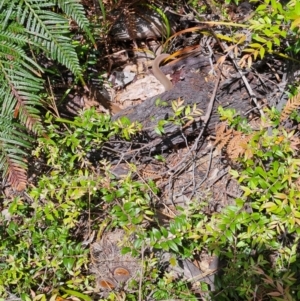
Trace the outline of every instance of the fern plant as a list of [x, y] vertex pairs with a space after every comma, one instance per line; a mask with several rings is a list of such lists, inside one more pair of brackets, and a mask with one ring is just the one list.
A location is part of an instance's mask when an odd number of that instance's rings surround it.
[[[84, 14], [83, 6], [77, 0], [0, 0], [0, 103], [1, 107], [0, 116], [0, 168], [2, 172], [2, 177], [7, 180], [10, 185], [19, 192], [26, 188], [26, 171], [27, 167], [24, 158], [31, 146], [30, 131], [39, 136], [44, 133], [39, 109], [41, 105], [41, 100], [39, 94], [43, 87], [42, 74], [43, 70], [35, 60], [35, 54], [40, 53], [53, 60], [65, 66], [84, 84], [81, 67], [74, 47], [71, 43], [69, 25], [69, 18], [73, 19], [89, 36], [93, 40], [89, 27], [89, 23]], [[56, 13], [54, 9], [59, 9], [63, 13]]]

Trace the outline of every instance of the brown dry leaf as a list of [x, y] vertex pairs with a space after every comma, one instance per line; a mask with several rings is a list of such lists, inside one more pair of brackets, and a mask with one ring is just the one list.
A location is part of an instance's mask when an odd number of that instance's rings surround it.
[[274, 297], [282, 296], [282, 294], [278, 292], [271, 292], [266, 295], [268, 295]]
[[300, 93], [298, 93], [298, 94], [290, 99], [289, 99], [284, 108], [282, 112], [281, 113], [280, 120], [281, 122], [286, 120], [289, 117], [292, 112], [300, 107]]
[[216, 139], [214, 144], [215, 144], [218, 150], [222, 150], [227, 144], [230, 139], [233, 132], [233, 130], [227, 128], [227, 124], [226, 122], [222, 122], [222, 123], [216, 125]]
[[247, 61], [248, 65], [249, 70], [251, 68], [252, 64], [252, 58], [250, 55]]
[[25, 190], [27, 185], [27, 171], [22, 167], [12, 161], [10, 161], [7, 173], [7, 180], [8, 182], [15, 191], [20, 192]]
[[248, 143], [249, 141], [252, 137], [252, 135], [246, 136], [244, 135], [240, 132], [234, 132], [233, 137], [229, 142], [227, 148], [227, 152], [230, 159], [235, 160], [240, 157], [247, 152], [247, 158], [251, 158], [253, 155], [252, 149], [248, 148]]
[[216, 64], [218, 65], [216, 66], [222, 66], [225, 60], [226, 60], [226, 56], [224, 55], [222, 56], [218, 59]]
[[290, 140], [291, 145], [290, 143], [291, 148], [295, 151], [298, 151], [299, 149], [300, 141], [299, 137], [292, 136], [290, 139]]

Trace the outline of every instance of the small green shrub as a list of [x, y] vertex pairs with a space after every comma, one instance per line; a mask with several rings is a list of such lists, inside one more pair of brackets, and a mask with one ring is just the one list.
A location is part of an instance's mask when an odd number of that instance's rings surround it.
[[[9, 213], [10, 218], [2, 217], [0, 231], [1, 243], [0, 250], [2, 255], [1, 260], [0, 291], [3, 296], [12, 293], [21, 296], [23, 300], [30, 300], [34, 293], [40, 299], [44, 299], [50, 295], [73, 295], [87, 300], [91, 297], [81, 292], [93, 293], [92, 276], [86, 276], [89, 261], [88, 257], [89, 251], [82, 243], [84, 234], [78, 236], [80, 224], [84, 219], [86, 224], [80, 225], [85, 229], [95, 227], [92, 219], [88, 220], [90, 211], [94, 210], [106, 202], [109, 215], [108, 221], [114, 226], [129, 226], [142, 223], [145, 218], [151, 219], [153, 214], [150, 208], [151, 200], [149, 189], [153, 192], [157, 190], [153, 183], [145, 184], [133, 181], [129, 174], [126, 178], [117, 180], [110, 171], [110, 166], [103, 160], [98, 172], [86, 156], [93, 148], [100, 149], [105, 141], [113, 135], [129, 138], [139, 129], [126, 118], [113, 123], [108, 115], [98, 114], [93, 108], [83, 112], [72, 120], [55, 118], [48, 113], [45, 122], [47, 131], [44, 137], [37, 140], [38, 144], [32, 155], [48, 165], [43, 167], [43, 174], [38, 181], [28, 192], [30, 201], [19, 197], [4, 204]], [[99, 213], [103, 214], [99, 208]]]
[[[298, 181], [300, 171], [299, 166], [300, 161], [297, 157], [298, 150], [294, 147], [298, 142], [293, 132], [288, 133], [278, 126], [279, 114], [272, 110], [267, 113], [271, 118], [267, 123], [274, 126], [272, 131], [267, 127], [252, 133], [252, 138], [247, 146], [252, 152], [248, 152], [245, 148], [245, 155], [238, 159], [239, 165], [239, 170], [231, 170], [231, 174], [239, 182], [244, 193], [241, 198], [236, 199], [236, 205], [225, 208], [220, 214], [215, 214], [212, 220], [205, 228], [203, 239], [208, 248], [227, 260], [227, 266], [224, 271], [220, 284], [223, 289], [221, 300], [226, 300], [229, 296], [233, 298], [241, 297], [248, 299], [255, 295], [255, 288], [265, 291], [265, 295], [276, 297], [276, 300], [294, 300], [298, 298], [299, 285], [297, 280], [300, 262], [297, 250], [299, 242], [300, 226], [299, 198], [300, 192]], [[235, 291], [231, 290], [234, 284]], [[234, 121], [230, 123], [235, 125]]]
[[[149, 253], [144, 253], [143, 278], [141, 283], [131, 282], [130, 292], [111, 292], [106, 300], [141, 300], [151, 296], [157, 300], [178, 298], [196, 300], [196, 294], [188, 282], [171, 276], [161, 264], [159, 256], [164, 252], [171, 253], [170, 266], [175, 265], [178, 258], [192, 258], [202, 251], [219, 257], [222, 270], [216, 277], [216, 292], [211, 292], [209, 286], [201, 282], [201, 290], [210, 296], [211, 300], [250, 300], [259, 299], [282, 300], [300, 300], [299, 267], [300, 202], [298, 144], [297, 136], [282, 129], [279, 122], [279, 114], [273, 109], [267, 112], [262, 124], [268, 124], [268, 129], [262, 126], [260, 130], [253, 131], [246, 119], [239, 116], [232, 110], [219, 110], [222, 119], [227, 121], [229, 126], [242, 134], [251, 136], [243, 154], [234, 163], [235, 168], [229, 172], [240, 185], [243, 194], [231, 205], [209, 216], [205, 209], [209, 202], [209, 193], [205, 198], [192, 200], [183, 208], [175, 208], [176, 217], [163, 225], [157, 220], [155, 198], [160, 192], [153, 181], [142, 182], [132, 178], [137, 168], [132, 163], [127, 177], [117, 178], [110, 170], [110, 164], [104, 160], [93, 165], [86, 155], [94, 149], [100, 149], [107, 140], [114, 135], [129, 140], [141, 130], [141, 125], [124, 117], [113, 123], [108, 115], [98, 114], [91, 108], [72, 120], [56, 119], [47, 114], [45, 122], [46, 130], [44, 137], [39, 139], [33, 155], [47, 163], [43, 168], [43, 175], [28, 190], [30, 198], [18, 197], [12, 200], [5, 200], [3, 207], [8, 209], [8, 215], [1, 215], [0, 230], [1, 247], [0, 268], [0, 294], [6, 298], [11, 292], [25, 300], [43, 300], [60, 295], [65, 297], [74, 296], [89, 301], [94, 291], [93, 277], [88, 275], [89, 253], [81, 234], [94, 230], [99, 237], [104, 226], [125, 229], [127, 233], [136, 235], [135, 244], [122, 250], [140, 256], [146, 248]], [[297, 39], [299, 20], [299, 4], [295, 1], [290, 1], [285, 8], [279, 1], [266, 0], [257, 7], [253, 18], [249, 19], [253, 42], [243, 50], [255, 59], [283, 49], [285, 37], [291, 38], [296, 43], [290, 43], [290, 50], [297, 54], [299, 50]], [[159, 122], [155, 130], [161, 136], [164, 132], [164, 126], [168, 121], [180, 126], [191, 122], [202, 114], [197, 109], [185, 106], [180, 99], [171, 103], [175, 116]], [[84, 60], [89, 52], [88, 46], [74, 42], [70, 47], [76, 49], [79, 57]], [[96, 50], [82, 68], [94, 63]], [[74, 56], [75, 74], [81, 77], [81, 71], [75, 70], [78, 56]], [[246, 40], [240, 35], [237, 40], [240, 47]], [[158, 100], [156, 105], [167, 105]], [[3, 39], [9, 39], [6, 32]], [[5, 8], [10, 4], [5, 0]]]

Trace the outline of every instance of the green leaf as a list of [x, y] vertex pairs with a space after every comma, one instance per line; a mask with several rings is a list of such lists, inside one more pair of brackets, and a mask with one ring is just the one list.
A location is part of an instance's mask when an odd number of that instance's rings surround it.
[[72, 290], [68, 289], [65, 289], [61, 287], [60, 289], [65, 292], [71, 296], [74, 296], [79, 298], [85, 301], [92, 301], [93, 299], [87, 295], [84, 294], [77, 291]]
[[178, 247], [176, 243], [172, 241], [167, 241], [167, 246], [168, 244], [169, 248], [176, 252], [180, 252], [179, 251]]
[[121, 250], [121, 254], [123, 255], [127, 254], [131, 252], [131, 248], [129, 247], [123, 247]]
[[267, 43], [267, 40], [266, 39], [262, 37], [257, 34], [254, 34], [253, 37], [253, 39], [259, 42], [263, 43]]
[[273, 211], [277, 209], [278, 207], [275, 203], [271, 202], [268, 202], [266, 203], [261, 206], [261, 210], [264, 209], [270, 209], [268, 210]]
[[263, 4], [259, 5], [256, 9], [257, 13], [258, 11], [262, 11], [266, 10], [267, 6], [266, 4]]
[[267, 24], [271, 24], [272, 23], [271, 19], [267, 16], [265, 16], [264, 19]]
[[175, 257], [171, 257], [169, 261], [171, 266], [174, 267], [177, 265], [177, 261]]
[[262, 47], [262, 45], [258, 43], [250, 43], [249, 46], [250, 47], [257, 49], [258, 47], [258, 49]]
[[169, 251], [169, 244], [166, 242], [164, 241], [158, 244], [163, 250], [168, 251]]
[[166, 228], [164, 227], [160, 227], [160, 230], [163, 236], [166, 238], [168, 237], [168, 232]]
[[156, 239], [159, 240], [161, 239], [161, 234], [159, 230], [155, 228], [153, 228], [152, 231], [153, 234]]
[[261, 166], [257, 166], [254, 171], [255, 175], [259, 175], [263, 177], [265, 179], [267, 179], [268, 175], [267, 174], [263, 169]]
[[138, 225], [142, 223], [143, 219], [143, 217], [141, 214], [140, 216], [132, 217], [132, 222], [134, 225]]
[[274, 43], [278, 46], [280, 46], [281, 43], [280, 42], [279, 38], [274, 37], [273, 39]]
[[300, 4], [297, 0], [295, 6], [294, 10], [297, 15], [300, 16]]
[[155, 155], [154, 158], [159, 161], [161, 162], [165, 162], [166, 160], [164, 156], [160, 155]]
[[236, 246], [238, 248], [243, 248], [249, 246], [243, 241], [239, 241]]
[[229, 172], [231, 176], [233, 176], [236, 180], [239, 176], [239, 175], [238, 171], [231, 169]]
[[160, 136], [162, 136], [164, 132], [164, 129], [162, 127], [158, 127], [158, 126], [154, 128], [155, 133], [156, 133]]
[[129, 211], [133, 208], [137, 207], [135, 206], [137, 205], [133, 202], [128, 202], [124, 204], [124, 210], [128, 212]]
[[121, 123], [123, 126], [129, 126], [131, 123], [130, 119], [128, 117], [124, 116], [123, 116], [119, 119]]
[[261, 59], [263, 59], [265, 54], [265, 48], [263, 47], [261, 47], [259, 51]]
[[233, 235], [231, 231], [230, 230], [226, 230], [224, 233], [225, 237], [231, 242], [233, 242]]
[[134, 244], [134, 248], [136, 249], [140, 249], [144, 241], [144, 239], [143, 238], [139, 238], [135, 240], [133, 246]]
[[113, 202], [111, 201], [115, 200], [115, 194], [113, 193], [109, 194], [108, 194], [102, 197], [103, 200], [109, 203], [109, 202]]
[[291, 28], [292, 30], [299, 26], [300, 24], [300, 17], [296, 19], [291, 23]]
[[188, 116], [191, 112], [191, 107], [190, 106], [186, 106], [185, 109], [185, 116]]
[[68, 258], [63, 258], [63, 263], [65, 267], [69, 270], [71, 270], [75, 262], [75, 258], [70, 258], [66, 257]]
[[258, 182], [260, 186], [264, 189], [267, 189], [269, 186], [267, 181], [263, 179], [259, 179]]

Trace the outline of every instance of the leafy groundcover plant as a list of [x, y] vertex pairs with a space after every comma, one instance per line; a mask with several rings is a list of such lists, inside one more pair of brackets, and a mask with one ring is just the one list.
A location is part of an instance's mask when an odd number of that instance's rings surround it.
[[[223, 111], [227, 124], [227, 130], [234, 130], [239, 137], [247, 136], [247, 144], [241, 143], [238, 157], [232, 158], [237, 170], [231, 170], [231, 175], [239, 182], [244, 194], [235, 200], [235, 204], [209, 216], [204, 211], [209, 198], [191, 200], [186, 208], [176, 208], [176, 216], [163, 226], [155, 218], [156, 209], [154, 198], [160, 193], [153, 182], [140, 182], [132, 177], [137, 166], [131, 165], [132, 172], [122, 179], [116, 178], [105, 160], [94, 166], [87, 157], [92, 148], [100, 148], [111, 135], [119, 135], [129, 140], [141, 127], [124, 118], [113, 124], [108, 116], [98, 114], [93, 110], [87, 110], [72, 121], [64, 120], [46, 116], [45, 127], [41, 125], [38, 108], [40, 103], [39, 93], [43, 84], [41, 77], [43, 71], [32, 53], [42, 53], [66, 66], [83, 82], [80, 68], [75, 50], [70, 42], [67, 16], [71, 16], [88, 33], [88, 25], [78, 1], [14, 1], [0, 0], [0, 71], [1, 131], [0, 135], [1, 163], [5, 175], [12, 184], [21, 182], [20, 191], [26, 183], [26, 165], [22, 159], [32, 143], [26, 129], [43, 135], [32, 155], [46, 164], [42, 166], [43, 174], [28, 190], [28, 196], [3, 201], [2, 206], [8, 209], [1, 215], [0, 232], [0, 295], [3, 300], [12, 297], [24, 300], [55, 300], [60, 296], [66, 298], [72, 296], [84, 300], [99, 299], [95, 291], [95, 281], [89, 270], [89, 253], [88, 246], [93, 232], [98, 237], [106, 225], [124, 229], [128, 235], [133, 233], [137, 236], [132, 246], [122, 250], [144, 258], [141, 283], [133, 283], [130, 292], [116, 291], [108, 294], [108, 300], [183, 299], [196, 300], [200, 298], [215, 300], [299, 300], [299, 224], [299, 164], [296, 135], [285, 131], [279, 125], [279, 116], [275, 110], [266, 111], [267, 121], [263, 119], [261, 129], [254, 131], [233, 112]], [[161, 263], [161, 254], [167, 252], [171, 254], [169, 264], [174, 267], [178, 259], [191, 258], [203, 250], [208, 254], [218, 256], [221, 264], [221, 272], [217, 275], [214, 292], [204, 283], [199, 284], [201, 291], [196, 293], [190, 282], [174, 278]], [[261, 12], [265, 34], [269, 23], [265, 13]], [[277, 23], [276, 13], [287, 14], [278, 7], [273, 18]], [[266, 5], [279, 6], [276, 1], [265, 1]], [[163, 124], [158, 124], [158, 131], [163, 134]], [[57, 6], [66, 16], [56, 13]], [[261, 40], [262, 47], [271, 48]], [[181, 116], [174, 116], [173, 121], [178, 121]], [[233, 155], [225, 145], [223, 150]], [[296, 11], [297, 7], [292, 0], [291, 5]], [[270, 30], [276, 31], [276, 23]], [[273, 46], [277, 41], [273, 35]], [[265, 53], [259, 49], [260, 56]]]

